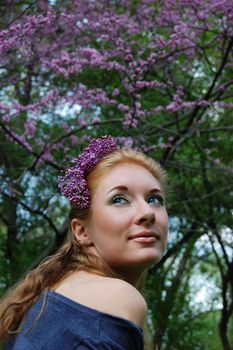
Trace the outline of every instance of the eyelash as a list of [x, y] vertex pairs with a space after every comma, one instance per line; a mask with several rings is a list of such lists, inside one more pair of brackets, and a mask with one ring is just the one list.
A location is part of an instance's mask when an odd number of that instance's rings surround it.
[[149, 199], [153, 197], [157, 199], [159, 203], [159, 205], [163, 206], [165, 203], [165, 202], [164, 198], [160, 195], [156, 194], [157, 195], [153, 195], [149, 197]]
[[112, 204], [118, 204], [118, 205], [122, 203], [118, 203], [114, 201], [117, 199], [123, 198], [125, 201], [126, 199], [124, 196], [119, 194], [119, 195], [114, 196], [112, 199]]
[[[164, 198], [160, 195], [156, 194], [157, 195], [153, 195], [148, 198], [148, 200], [153, 197], [157, 199], [159, 203], [155, 203], [154, 205], [158, 205], [162, 206], [166, 203], [165, 202]], [[122, 203], [113, 202], [117, 199], [122, 198], [128, 202], [129, 202], [125, 197], [124, 195], [120, 194], [116, 195], [112, 198], [112, 204], [121, 205]], [[124, 202], [123, 204], [125, 204]]]

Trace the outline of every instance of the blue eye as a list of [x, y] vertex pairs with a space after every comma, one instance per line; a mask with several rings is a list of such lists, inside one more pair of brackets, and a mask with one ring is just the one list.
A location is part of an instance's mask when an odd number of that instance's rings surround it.
[[157, 205], [164, 205], [165, 202], [163, 197], [160, 195], [152, 195], [154, 196], [150, 196], [148, 199], [148, 203], [150, 204]]
[[124, 196], [118, 195], [112, 198], [112, 203], [115, 204], [124, 204], [128, 203], [128, 201]]

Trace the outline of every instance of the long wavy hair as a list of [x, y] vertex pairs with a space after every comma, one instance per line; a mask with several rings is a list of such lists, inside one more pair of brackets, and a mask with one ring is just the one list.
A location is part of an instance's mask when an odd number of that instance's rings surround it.
[[[113, 272], [107, 264], [99, 258], [91, 253], [77, 241], [69, 224], [69, 230], [66, 239], [56, 253], [43, 259], [36, 268], [32, 270], [10, 290], [1, 301], [0, 306], [0, 340], [4, 340], [9, 336], [20, 331], [20, 324], [25, 314], [42, 292], [52, 289], [71, 273], [81, 270], [95, 273], [103, 276], [116, 277]], [[159, 163], [143, 154], [131, 149], [122, 149], [114, 152], [105, 157], [98, 163], [87, 177], [87, 181], [91, 196], [91, 199], [101, 179], [115, 166], [121, 163], [132, 163], [140, 165], [147, 169], [159, 182], [164, 192], [166, 191], [167, 178], [166, 173]], [[77, 209], [71, 202], [71, 208], [69, 222], [71, 223], [72, 219], [77, 218], [82, 220], [86, 219], [91, 209], [91, 204], [89, 209]]]

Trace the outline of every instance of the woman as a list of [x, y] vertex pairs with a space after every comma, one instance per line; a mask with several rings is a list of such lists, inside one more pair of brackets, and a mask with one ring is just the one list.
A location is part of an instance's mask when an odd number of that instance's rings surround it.
[[164, 201], [166, 178], [166, 174], [158, 163], [141, 153], [131, 150], [119, 150], [110, 135], [92, 141], [79, 157], [73, 160], [74, 165], [66, 170], [64, 177], [60, 179], [60, 190], [71, 202], [70, 227], [66, 241], [55, 254], [47, 258], [34, 270], [28, 273], [25, 278], [4, 299], [0, 308], [0, 339], [7, 339], [7, 349], [21, 350], [41, 349], [110, 350], [124, 350], [143, 349], [143, 336], [142, 327], [146, 312], [146, 302], [137, 289], [142, 275], [146, 268], [160, 260], [166, 248], [168, 219]]

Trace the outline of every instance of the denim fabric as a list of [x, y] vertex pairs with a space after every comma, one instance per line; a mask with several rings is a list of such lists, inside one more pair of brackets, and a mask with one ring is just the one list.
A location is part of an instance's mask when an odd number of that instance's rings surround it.
[[[104, 313], [98, 311], [75, 302], [55, 292], [48, 292], [42, 294], [38, 300], [33, 305], [26, 315], [23, 321], [21, 330], [19, 334], [6, 345], [5, 350], [75, 350], [143, 350], [143, 334], [142, 329], [133, 323], [127, 320]], [[44, 304], [43, 312], [41, 311]]]

